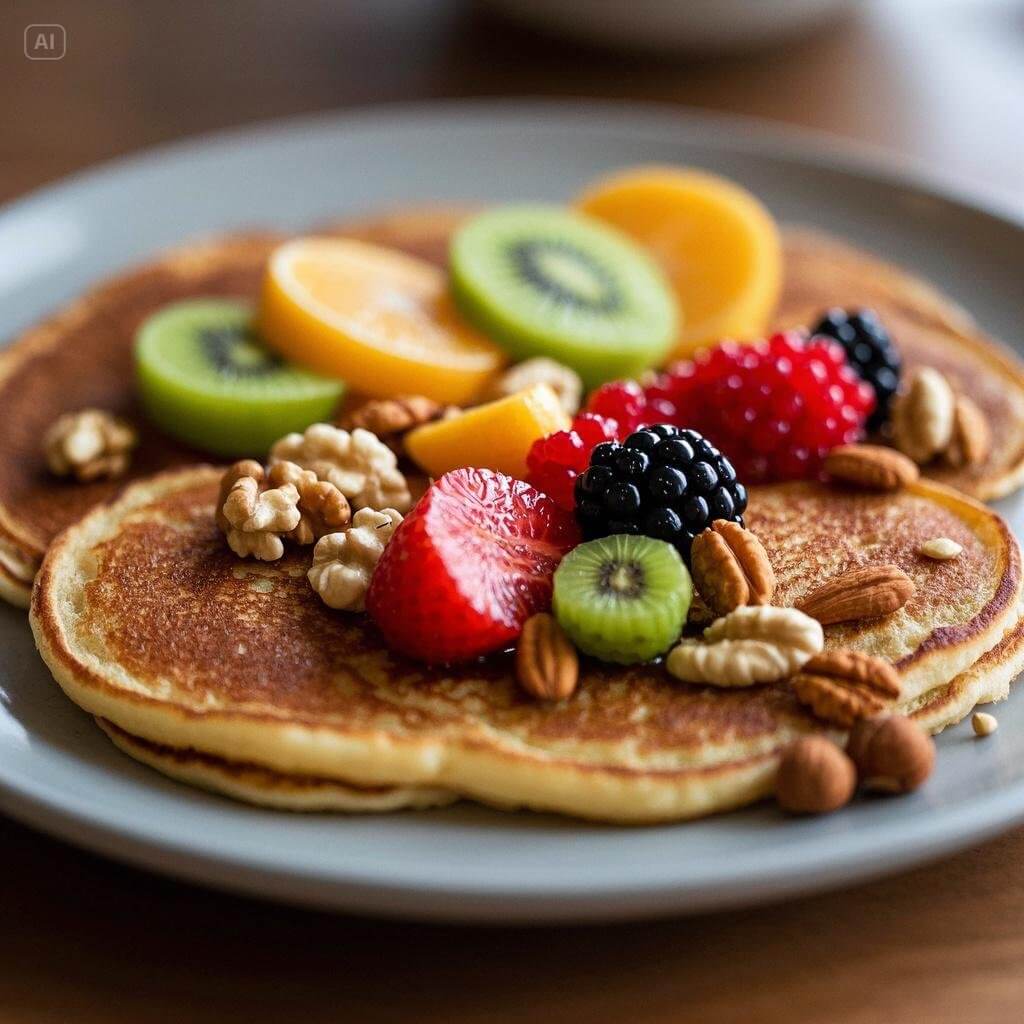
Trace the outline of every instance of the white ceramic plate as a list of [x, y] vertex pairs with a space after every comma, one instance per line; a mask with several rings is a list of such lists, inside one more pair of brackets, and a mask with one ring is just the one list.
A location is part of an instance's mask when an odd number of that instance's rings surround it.
[[[502, 814], [466, 805], [435, 812], [362, 817], [300, 816], [258, 810], [176, 785], [118, 753], [85, 715], [64, 698], [37, 657], [23, 612], [0, 608], [0, 808], [47, 831], [112, 856], [194, 880], [318, 906], [401, 915], [503, 922], [602, 919], [681, 913], [779, 898], [890, 872], [980, 840], [1024, 819], [1024, 693], [1000, 708], [1000, 733], [982, 744], [965, 723], [940, 737], [938, 771], [921, 793], [902, 800], [861, 802], [825, 820], [788, 821], [766, 806], [693, 824], [634, 830], [595, 826], [533, 814]], [[913, 173], [854, 157], [835, 147], [741, 122], [710, 120], [647, 108], [604, 105], [491, 104], [434, 106], [307, 120], [165, 148], [91, 172], [30, 196], [0, 212], [0, 323], [13, 334], [100, 277], [171, 244], [211, 231], [262, 223], [297, 229], [321, 219], [426, 201], [565, 199], [596, 174], [644, 160], [696, 164], [727, 174], [756, 191], [782, 220], [807, 222], [833, 231], [929, 275], [1004, 339], [1019, 337], [1020, 254], [1024, 249], [1024, 216], [988, 211]], [[1004, 503], [1003, 512], [1024, 528], [1024, 501]]]

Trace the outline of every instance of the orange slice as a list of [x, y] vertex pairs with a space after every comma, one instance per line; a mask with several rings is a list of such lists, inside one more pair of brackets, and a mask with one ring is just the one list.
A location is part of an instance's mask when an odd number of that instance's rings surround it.
[[493, 469], [523, 479], [527, 471], [527, 455], [534, 441], [557, 431], [568, 429], [571, 422], [558, 397], [548, 384], [539, 384], [509, 397], [474, 407], [452, 418], [440, 420], [417, 428], [405, 436], [404, 445], [407, 454], [422, 468], [435, 477], [454, 469], [469, 467]]
[[301, 238], [284, 244], [272, 253], [263, 285], [257, 324], [267, 343], [291, 361], [347, 382], [354, 390], [377, 397], [419, 393], [442, 403], [464, 404], [473, 398], [505, 362], [501, 350], [461, 320], [449, 299], [445, 273], [433, 265], [398, 252], [349, 239]]
[[779, 232], [771, 214], [753, 195], [728, 180], [698, 170], [656, 166], [627, 170], [596, 183], [576, 201], [583, 211], [611, 223], [646, 248], [666, 272], [685, 315], [673, 355], [678, 358], [692, 355], [697, 349], [724, 339], [753, 340], [763, 333], [778, 301], [783, 270]]

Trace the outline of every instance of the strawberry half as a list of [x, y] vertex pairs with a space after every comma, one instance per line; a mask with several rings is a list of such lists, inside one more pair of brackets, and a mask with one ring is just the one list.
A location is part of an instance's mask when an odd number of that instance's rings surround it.
[[393, 650], [428, 663], [444, 663], [469, 659], [510, 645], [518, 636], [527, 617], [550, 606], [553, 574], [564, 554], [580, 541], [574, 516], [527, 483], [488, 469], [460, 469], [444, 475], [428, 489], [387, 545], [373, 575], [367, 598], [367, 609]]

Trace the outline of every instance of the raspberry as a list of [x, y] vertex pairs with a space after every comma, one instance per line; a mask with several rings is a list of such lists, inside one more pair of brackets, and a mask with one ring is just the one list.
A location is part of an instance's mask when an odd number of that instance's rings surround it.
[[565, 509], [572, 510], [574, 506], [574, 485], [576, 477], [587, 468], [592, 449], [599, 443], [618, 439], [619, 427], [615, 420], [590, 413], [583, 413], [576, 417], [570, 430], [557, 432], [534, 442], [527, 456], [528, 481]]
[[825, 338], [807, 339], [799, 332], [784, 332], [748, 346], [728, 341], [698, 355], [694, 361], [680, 362], [653, 381], [646, 391], [648, 402], [668, 403], [678, 410], [672, 422], [700, 431], [725, 452], [742, 478], [751, 483], [816, 477], [829, 450], [838, 445], [862, 439], [866, 420], [876, 405], [873, 390], [848, 366], [842, 345]]
[[656, 422], [670, 422], [674, 418], [675, 408], [663, 405], [660, 401], [652, 407], [652, 403], [643, 387], [634, 381], [614, 381], [603, 385], [590, 396], [585, 411], [616, 421], [624, 438], [641, 426]]

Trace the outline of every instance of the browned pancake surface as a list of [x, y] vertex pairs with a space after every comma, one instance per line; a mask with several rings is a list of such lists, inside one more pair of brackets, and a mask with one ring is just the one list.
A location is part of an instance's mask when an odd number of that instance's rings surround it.
[[[0, 435], [0, 530], [30, 556], [40, 557], [55, 534], [132, 480], [171, 466], [195, 463], [201, 456], [151, 427], [137, 403], [132, 354], [135, 332], [142, 321], [160, 307], [181, 299], [201, 296], [254, 297], [266, 258], [279, 238], [262, 233], [202, 244], [116, 279], [86, 295], [61, 313], [28, 332], [17, 345], [0, 356], [0, 406], [4, 411], [4, 428]], [[126, 477], [85, 484], [56, 478], [47, 470], [40, 442], [45, 430], [62, 413], [92, 406], [123, 415], [140, 431], [140, 443]]]
[[721, 741], [770, 735], [782, 720], [804, 729], [811, 724], [787, 691], [775, 687], [744, 693], [667, 685], [661, 668], [626, 669], [589, 663], [584, 672], [580, 691], [570, 704], [545, 706], [524, 695], [515, 684], [510, 657], [439, 671], [393, 656], [367, 617], [329, 611], [306, 580], [310, 553], [294, 549], [272, 566], [238, 559], [227, 547], [211, 516], [216, 487], [212, 482], [162, 499], [159, 520], [142, 516], [98, 550], [102, 570], [87, 586], [81, 631], [101, 638], [108, 656], [138, 679], [167, 679], [187, 699], [207, 708], [252, 706], [258, 715], [322, 724], [336, 720], [349, 729], [375, 728], [383, 717], [393, 716], [399, 731], [436, 733], [446, 727], [478, 722], [546, 744], [564, 737], [576, 743], [630, 741], [640, 750], [699, 748], [709, 734]]

